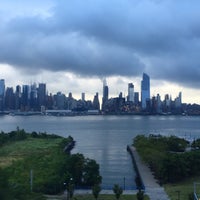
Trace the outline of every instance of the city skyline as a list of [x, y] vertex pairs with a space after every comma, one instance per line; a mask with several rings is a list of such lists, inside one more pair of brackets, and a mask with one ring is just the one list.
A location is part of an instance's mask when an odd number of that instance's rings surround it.
[[[141, 79], [141, 83], [140, 88], [139, 90], [135, 90], [135, 86], [134, 82], [132, 82], [126, 83], [127, 91], [121, 92], [123, 91], [119, 91], [118, 94], [114, 95], [110, 95], [110, 86], [112, 85], [108, 85], [105, 77], [102, 81], [102, 91], [97, 91], [93, 94], [92, 98], [87, 98], [87, 94], [83, 91], [79, 91], [79, 95], [77, 99], [77, 97], [73, 95], [73, 91], [69, 89], [69, 90], [64, 92], [60, 90], [58, 90], [55, 92], [48, 90], [48, 83], [38, 82], [39, 83], [33, 82], [29, 83], [31, 84], [26, 83], [21, 85], [19, 84], [10, 87], [6, 85], [6, 80], [4, 79], [0, 79], [0, 96], [4, 96], [7, 90], [12, 90], [13, 93], [18, 93], [18, 94], [26, 92], [30, 99], [32, 94], [33, 98], [34, 98], [38, 97], [38, 101], [39, 101], [41, 105], [44, 104], [45, 99], [45, 95], [54, 95], [59, 94], [57, 93], [63, 94], [67, 97], [68, 96], [73, 96], [73, 98], [78, 100], [87, 101], [87, 100], [92, 101], [97, 95], [103, 108], [103, 104], [110, 99], [120, 96], [130, 102], [140, 101], [141, 103], [141, 107], [146, 110], [146, 102], [159, 95], [159, 99], [162, 101], [163, 100], [168, 96], [171, 100], [176, 99], [180, 94], [181, 92], [181, 103], [182, 101], [182, 91], [180, 91], [173, 98], [172, 94], [168, 93], [167, 93], [162, 96], [159, 92], [155, 95], [156, 94], [151, 94], [151, 83], [149, 74], [143, 73]], [[102, 101], [101, 99], [102, 96]]]
[[200, 104], [200, 67], [199, 55], [200, 49], [200, 36], [199, 31], [200, 15], [199, 10], [200, 6], [200, 2], [195, 0], [191, 3], [186, 0], [180, 1], [164, 0], [160, 1], [154, 0], [112, 1], [87, 0], [87, 3], [78, 0], [72, 1], [59, 1], [47, 0], [43, 2], [36, 0], [33, 2], [11, 0], [7, 1], [0, 1], [0, 15], [1, 23], [0, 32], [2, 37], [0, 39], [1, 48], [0, 57], [0, 77], [6, 80], [7, 86], [11, 87], [18, 84], [22, 85], [31, 82], [43, 82], [48, 83], [48, 89], [54, 93], [59, 90], [63, 92], [68, 91], [67, 86], [71, 89], [76, 97], [80, 96], [80, 91], [85, 92], [91, 100], [96, 91], [102, 91], [102, 80], [106, 76], [111, 96], [115, 96], [121, 91], [127, 91], [127, 86], [125, 83], [133, 82], [135, 87], [135, 91], [139, 91], [141, 78], [140, 77], [143, 72], [147, 73], [151, 78], [151, 96], [159, 93], [162, 97], [166, 94], [171, 94], [174, 98], [179, 91], [183, 91], [183, 102], [188, 103], [196, 103]]
[[[90, 96], [88, 97], [86, 92], [82, 91], [79, 91], [79, 94], [74, 96], [74, 95], [73, 91], [68, 88], [68, 90], [63, 91], [59, 89], [58, 90], [54, 92], [50, 91], [48, 87], [48, 83], [40, 82], [33, 82], [21, 84], [19, 84], [12, 86], [8, 86], [5, 79], [0, 78], [0, 95], [4, 95], [7, 89], [12, 89], [14, 93], [18, 93], [23, 91], [24, 89], [28, 91], [27, 92], [31, 93], [31, 91], [35, 91], [35, 93], [38, 89], [38, 94], [42, 93], [46, 93], [46, 95], [54, 95], [58, 93], [59, 93], [63, 94], [67, 96], [72, 94], [75, 99], [80, 100], [93, 100], [94, 96], [98, 93], [99, 98], [100, 102], [106, 101], [111, 98], [114, 98], [120, 95], [128, 101], [130, 101], [134, 102], [135, 100], [135, 94], [138, 95], [138, 100], [142, 102], [141, 103], [143, 108], [146, 108], [146, 100], [150, 100], [151, 98], [156, 96], [159, 95], [162, 101], [166, 97], [164, 96], [169, 95], [171, 99], [175, 99], [179, 94], [179, 93], [183, 91], [179, 91], [174, 97], [171, 93], [166, 93], [162, 96], [158, 91], [156, 94], [151, 94], [151, 88], [150, 77], [148, 74], [144, 73], [143, 74], [140, 81], [141, 85], [136, 90], [134, 82], [129, 82], [125, 83], [126, 85], [126, 91], [118, 91], [118, 93], [114, 94], [110, 93], [110, 88], [113, 85], [109, 85], [106, 78], [103, 79], [101, 83], [101, 90], [99, 91], [95, 91], [92, 97]], [[39, 97], [40, 101], [44, 101], [44, 95], [43, 97]], [[27, 89], [25, 88], [28, 87]], [[42, 91], [44, 92], [39, 92]], [[141, 94], [144, 93], [143, 95]]]
[[[173, 100], [170, 94], [166, 94], [162, 102], [161, 97], [158, 93], [157, 96], [150, 96], [150, 90], [151, 86], [150, 81], [150, 77], [147, 73], [143, 73], [141, 83], [141, 88], [140, 92], [134, 91], [134, 84], [129, 82], [127, 90], [128, 94], [126, 97], [121, 91], [118, 96], [112, 97], [109, 96], [109, 87], [105, 78], [103, 80], [103, 85], [102, 102], [99, 101], [99, 90], [95, 94], [92, 101], [87, 99], [84, 92], [81, 92], [81, 98], [75, 99], [71, 91], [67, 95], [59, 91], [54, 94], [47, 91], [47, 87], [46, 83], [33, 83], [30, 85], [16, 85], [15, 88], [11, 87], [7, 87], [4, 79], [0, 79], [0, 111], [3, 113], [11, 113], [13, 114], [17, 112], [38, 112], [48, 114], [61, 114], [68, 115], [69, 113], [73, 114], [78, 113], [87, 114], [85, 113], [98, 114], [142, 114], [146, 113], [151, 114], [197, 114], [199, 111], [198, 107], [194, 105], [192, 107], [186, 104], [182, 105], [182, 92], [179, 92], [179, 95], [175, 98]], [[140, 100], [139, 98], [140, 94], [141, 96]]]

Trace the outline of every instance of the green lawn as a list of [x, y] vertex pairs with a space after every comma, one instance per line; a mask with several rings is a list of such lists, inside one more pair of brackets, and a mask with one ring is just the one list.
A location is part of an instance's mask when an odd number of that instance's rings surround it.
[[6, 167], [13, 163], [11, 162], [14, 161], [25, 158], [27, 156], [40, 153], [48, 153], [50, 149], [51, 149], [57, 146], [62, 140], [62, 138], [50, 139], [30, 138], [29, 138], [26, 140], [18, 141], [10, 143], [5, 145], [0, 148], [0, 167]]
[[[178, 193], [180, 193], [180, 200], [189, 200], [189, 194], [193, 193], [194, 189], [194, 182], [196, 182], [200, 183], [200, 177], [194, 177], [182, 182], [180, 182], [176, 184], [170, 184], [164, 185], [164, 187], [167, 193], [170, 198], [170, 200], [178, 200]], [[197, 186], [197, 193], [200, 194], [200, 184], [198, 185]], [[200, 196], [199, 197], [200, 199]]]

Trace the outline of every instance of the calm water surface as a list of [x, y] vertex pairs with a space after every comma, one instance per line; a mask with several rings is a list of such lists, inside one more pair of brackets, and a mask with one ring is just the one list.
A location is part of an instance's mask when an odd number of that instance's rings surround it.
[[72, 151], [82, 153], [87, 157], [94, 159], [100, 164], [100, 172], [103, 177], [102, 187], [106, 189], [111, 189], [114, 184], [119, 184], [127, 189], [135, 189], [135, 184], [134, 180], [135, 176], [130, 156], [126, 150], [126, 145], [131, 144], [134, 137], [139, 134], [150, 134], [175, 135], [192, 139], [200, 137], [200, 117], [165, 116], [88, 116], [64, 117], [42, 116], [0, 116], [0, 130], [7, 131], [15, 130], [17, 126], [24, 129], [29, 132], [34, 131], [45, 131], [48, 133], [54, 133], [66, 137], [70, 135], [77, 141], [76, 148]]

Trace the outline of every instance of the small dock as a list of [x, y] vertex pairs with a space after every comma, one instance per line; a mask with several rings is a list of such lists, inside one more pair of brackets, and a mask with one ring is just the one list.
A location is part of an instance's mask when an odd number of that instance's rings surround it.
[[141, 180], [142, 185], [144, 192], [148, 195], [151, 200], [170, 200], [163, 187], [162, 187], [158, 184], [151, 171], [148, 167], [141, 159], [139, 155], [134, 147], [128, 144], [127, 149], [131, 155], [135, 166], [136, 172]]

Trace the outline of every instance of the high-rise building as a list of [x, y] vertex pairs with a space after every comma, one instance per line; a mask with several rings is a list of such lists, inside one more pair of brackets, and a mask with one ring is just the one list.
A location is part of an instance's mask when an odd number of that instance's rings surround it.
[[38, 101], [39, 107], [44, 106], [46, 106], [46, 84], [44, 83], [39, 83], [38, 92]]
[[181, 102], [179, 102], [181, 106], [182, 102], [182, 92], [179, 92], [179, 100]]
[[104, 79], [103, 84], [103, 93], [102, 104], [102, 108], [103, 112], [105, 109], [105, 105], [108, 100], [109, 96], [109, 89], [107, 85], [106, 79]]
[[15, 97], [15, 109], [18, 110], [20, 109], [21, 103], [21, 86], [19, 85], [16, 86]]
[[37, 97], [37, 87], [36, 83], [35, 83], [31, 85], [30, 96], [30, 105], [31, 109], [36, 110], [38, 106]]
[[29, 102], [30, 96], [29, 85], [24, 85], [22, 86], [22, 90], [21, 105], [22, 107], [20, 108], [24, 111], [28, 111], [29, 109]]
[[133, 83], [129, 83], [128, 86], [128, 96], [127, 100], [131, 102], [134, 102], [134, 87]]
[[139, 92], [134, 92], [134, 102], [137, 106], [139, 103]]
[[85, 101], [85, 93], [82, 93], [81, 96], [81, 100], [84, 101]]
[[147, 107], [147, 101], [150, 101], [150, 80], [149, 76], [145, 73], [143, 73], [143, 78], [141, 82], [141, 97], [142, 109], [146, 109]]
[[161, 98], [159, 94], [158, 93], [156, 98], [157, 104], [157, 111], [156, 109], [157, 113], [161, 113], [162, 109], [162, 103]]
[[7, 87], [5, 94], [5, 109], [8, 110], [14, 110], [15, 108], [15, 96], [13, 90], [13, 88], [11, 87]]
[[182, 94], [180, 91], [179, 94], [177, 98], [175, 100], [175, 106], [176, 108], [180, 108], [182, 104]]
[[93, 108], [96, 110], [100, 110], [100, 103], [99, 102], [98, 91], [94, 97], [93, 102]]
[[55, 100], [56, 98], [56, 105], [57, 109], [64, 109], [66, 96], [60, 92], [57, 92], [56, 96]]
[[3, 96], [5, 92], [5, 81], [6, 80], [2, 79], [0, 81], [0, 96]]
[[3, 111], [4, 109], [4, 101], [5, 87], [5, 80], [4, 79], [0, 79], [0, 111]]

